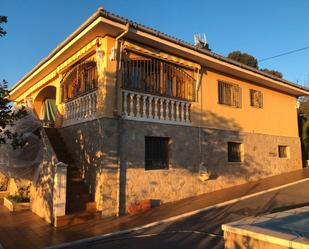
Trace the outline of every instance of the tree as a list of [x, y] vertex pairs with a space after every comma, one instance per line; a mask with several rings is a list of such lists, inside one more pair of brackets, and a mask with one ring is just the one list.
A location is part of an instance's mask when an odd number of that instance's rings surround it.
[[[0, 16], [0, 25], [2, 24], [3, 23], [7, 23], [7, 17], [5, 16]], [[4, 31], [4, 29], [0, 26], [0, 38], [1, 37], [5, 35], [6, 35], [6, 31]]]
[[[15, 112], [12, 111], [12, 107], [10, 104], [9, 95], [8, 84], [6, 80], [3, 80], [0, 84], [0, 144], [4, 144], [8, 140], [12, 141], [11, 142], [12, 147], [15, 149], [24, 145], [24, 142], [22, 138], [22, 134], [18, 134], [17, 132], [12, 132], [6, 127], [14, 125], [14, 122], [19, 119], [25, 116], [27, 113], [24, 107]], [[7, 17], [3, 16], [0, 16], [0, 25], [7, 22]], [[4, 36], [6, 35], [6, 31], [0, 26], [0, 37]]]
[[239, 62], [251, 67], [258, 69], [264, 72], [277, 77], [279, 78], [283, 78], [283, 74], [281, 72], [274, 70], [266, 69], [268, 68], [263, 69], [259, 69], [258, 63], [257, 59], [253, 56], [249, 54], [240, 52], [241, 51], [233, 51], [228, 54], [228, 58]]
[[283, 78], [283, 76], [281, 72], [274, 70], [270, 70], [266, 68], [262, 69], [260, 69], [261, 71], [271, 75], [275, 76], [279, 78]]
[[308, 114], [309, 116], [309, 96], [304, 96], [302, 97], [301, 97], [298, 99], [299, 103], [298, 113], [301, 114]]
[[240, 52], [241, 51], [234, 51], [228, 54], [228, 58], [239, 62], [254, 68], [258, 69], [258, 63], [257, 59], [253, 56], [249, 54]]

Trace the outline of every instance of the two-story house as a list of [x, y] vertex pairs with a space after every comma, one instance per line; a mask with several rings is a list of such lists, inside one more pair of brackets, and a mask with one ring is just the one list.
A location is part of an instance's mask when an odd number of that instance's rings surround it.
[[[206, 47], [198, 47], [99, 8], [92, 16], [17, 83], [11, 88], [11, 98], [16, 104], [31, 106], [45, 125], [54, 127], [45, 130], [60, 161], [68, 162], [66, 214], [82, 211], [90, 201], [104, 216], [126, 213], [129, 207], [142, 200], [149, 199], [165, 203], [209, 192], [301, 168], [301, 152], [297, 121], [297, 96], [308, 95], [308, 89], [226, 58], [211, 51]], [[89, 197], [78, 199], [79, 190]], [[75, 206], [70, 202], [78, 202], [79, 206]]]

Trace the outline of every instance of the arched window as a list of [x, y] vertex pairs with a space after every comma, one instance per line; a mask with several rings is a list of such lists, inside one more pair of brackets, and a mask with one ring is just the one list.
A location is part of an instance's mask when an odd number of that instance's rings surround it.
[[97, 76], [96, 63], [93, 61], [88, 61], [77, 65], [67, 72], [62, 82], [62, 95], [63, 101], [65, 101], [69, 99], [77, 97], [97, 87]]

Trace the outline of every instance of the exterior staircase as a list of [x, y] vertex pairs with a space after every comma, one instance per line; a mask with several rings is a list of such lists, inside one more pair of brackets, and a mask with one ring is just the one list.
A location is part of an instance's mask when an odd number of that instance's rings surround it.
[[66, 215], [64, 216], [57, 217], [57, 227], [76, 224], [82, 223], [88, 220], [99, 219], [101, 218], [101, 212], [97, 211], [96, 204], [93, 200], [91, 195], [88, 191], [88, 188], [84, 181], [81, 170], [76, 165], [73, 158], [68, 151], [65, 142], [56, 128], [44, 128], [48, 138], [52, 146], [59, 161], [68, 164], [67, 173], [66, 205]]

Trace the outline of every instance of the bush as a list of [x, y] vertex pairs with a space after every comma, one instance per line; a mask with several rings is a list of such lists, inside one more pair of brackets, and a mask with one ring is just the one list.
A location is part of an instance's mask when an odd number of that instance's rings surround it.
[[9, 180], [7, 177], [0, 175], [0, 191], [6, 191], [8, 186], [8, 182]]
[[27, 185], [29, 186], [24, 186], [19, 188], [17, 192], [13, 195], [8, 196], [9, 199], [16, 202], [30, 202], [30, 190], [31, 184]]

